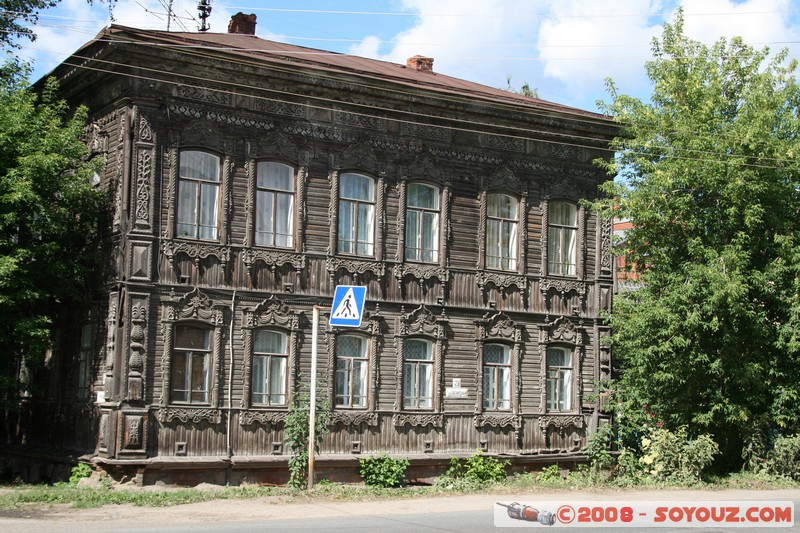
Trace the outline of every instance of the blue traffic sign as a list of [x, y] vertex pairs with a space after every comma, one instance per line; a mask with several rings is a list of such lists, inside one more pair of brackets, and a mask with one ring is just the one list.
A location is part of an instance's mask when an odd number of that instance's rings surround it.
[[329, 322], [330, 326], [359, 327], [361, 324], [363, 315], [366, 292], [366, 287], [362, 286], [349, 286], [345, 285], [336, 287], [331, 308], [331, 314]]

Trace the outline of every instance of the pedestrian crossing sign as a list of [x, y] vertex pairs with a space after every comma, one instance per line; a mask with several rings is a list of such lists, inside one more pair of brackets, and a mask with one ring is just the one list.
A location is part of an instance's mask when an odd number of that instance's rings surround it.
[[345, 285], [336, 287], [331, 308], [331, 314], [329, 322], [330, 326], [359, 327], [361, 324], [363, 315], [366, 292], [366, 286], [349, 286]]

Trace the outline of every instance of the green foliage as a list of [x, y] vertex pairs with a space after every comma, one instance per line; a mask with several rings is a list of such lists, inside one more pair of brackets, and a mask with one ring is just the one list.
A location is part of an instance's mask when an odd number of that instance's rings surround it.
[[546, 467], [538, 474], [538, 479], [540, 482], [547, 483], [559, 482], [562, 481], [561, 470], [557, 464], [553, 464]]
[[686, 428], [683, 427], [674, 432], [661, 428], [653, 431], [650, 438], [643, 438], [642, 447], [645, 453], [639, 458], [639, 462], [645, 465], [645, 471], [656, 479], [667, 479], [682, 483], [695, 483], [701, 481], [701, 474], [712, 462], [714, 458], [719, 452], [719, 447], [708, 434], [704, 434], [692, 439], [688, 438]]
[[8, 408], [18, 405], [17, 396], [23, 384], [17, 381], [20, 376], [31, 375], [43, 364], [44, 355], [50, 346], [51, 329], [59, 311], [73, 305], [77, 310], [88, 297], [92, 274], [99, 269], [99, 231], [105, 204], [103, 193], [94, 189], [89, 182], [101, 161], [87, 162], [87, 147], [81, 139], [87, 116], [86, 108], [69, 111], [66, 103], [57, 99], [57, 86], [54, 80], [47, 81], [40, 98], [28, 90], [24, 69], [13, 69], [13, 75], [0, 79], [0, 345], [3, 349], [0, 353], [0, 407]]
[[591, 467], [596, 470], [602, 470], [611, 467], [614, 463], [614, 457], [611, 453], [611, 447], [615, 437], [614, 426], [611, 424], [604, 424], [599, 427], [597, 431], [589, 436], [585, 452], [590, 461]]
[[86, 463], [80, 463], [71, 469], [71, 474], [69, 480], [69, 484], [73, 486], [77, 485], [81, 479], [90, 477], [92, 473], [92, 469], [90, 465]]
[[781, 436], [776, 439], [773, 449], [768, 454], [764, 465], [764, 469], [767, 473], [778, 476], [789, 478], [795, 481], [800, 481], [800, 435], [793, 436]]
[[359, 460], [359, 473], [367, 486], [374, 487], [390, 488], [400, 486], [404, 480], [407, 469], [410, 463], [408, 459], [394, 459], [386, 454], [369, 457]]
[[[309, 446], [310, 396], [308, 392], [302, 391], [295, 394], [287, 415], [284, 428], [284, 437], [291, 455], [288, 464], [290, 474], [289, 485], [295, 488], [304, 488], [308, 482]], [[315, 418], [315, 451], [329, 429], [330, 412], [329, 401], [317, 395]]]
[[453, 479], [462, 479], [480, 484], [484, 484], [492, 482], [499, 482], [505, 480], [507, 476], [506, 471], [509, 462], [500, 460], [495, 457], [487, 455], [478, 448], [473, 456], [460, 460], [455, 457], [451, 458], [451, 466], [445, 474], [446, 477]]
[[710, 434], [722, 447], [720, 466], [730, 470], [740, 468], [743, 456], [758, 454], [757, 442], [745, 442], [744, 436], [766, 431], [800, 432], [800, 295], [800, 90], [795, 75], [797, 61], [788, 61], [785, 51], [768, 60], [768, 52], [755, 50], [737, 38], [707, 46], [685, 37], [682, 12], [653, 44], [654, 59], [646, 65], [654, 90], [648, 103], [619, 93], [612, 81], [607, 85], [613, 101], [603, 106], [624, 128], [611, 146], [617, 157], [603, 166], [620, 180], [603, 185], [608, 199], [594, 203], [600, 213], [632, 221], [620, 251], [641, 272], [643, 287], [617, 298], [609, 320], [615, 357], [624, 372], [617, 386], [630, 406], [646, 404], [668, 428], [686, 427], [689, 435]]

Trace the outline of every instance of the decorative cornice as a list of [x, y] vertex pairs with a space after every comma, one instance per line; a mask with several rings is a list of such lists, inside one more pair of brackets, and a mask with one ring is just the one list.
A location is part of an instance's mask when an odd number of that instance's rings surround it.
[[522, 419], [520, 416], [512, 414], [492, 414], [482, 413], [474, 416], [474, 424], [476, 428], [488, 426], [495, 428], [502, 427], [512, 427], [516, 430], [520, 429], [522, 425]]
[[333, 257], [328, 257], [326, 263], [328, 272], [334, 274], [340, 269], [345, 269], [348, 273], [356, 275], [371, 272], [380, 279], [384, 278], [386, 267], [383, 262], [375, 261], [368, 261], [356, 259]]
[[178, 420], [185, 423], [191, 422], [196, 423], [206, 421], [212, 424], [217, 424], [221, 423], [222, 417], [221, 410], [213, 408], [173, 407], [162, 407], [159, 411], [159, 420], [162, 422], [170, 422], [174, 420]]
[[430, 265], [414, 263], [401, 263], [394, 267], [395, 276], [398, 281], [402, 281], [405, 276], [412, 276], [418, 280], [425, 281], [435, 278], [441, 282], [445, 282], [449, 281], [449, 269], [436, 265]]
[[288, 411], [263, 411], [250, 409], [240, 412], [239, 418], [240, 425], [244, 426], [248, 426], [256, 424], [260, 424], [268, 428], [276, 426], [285, 422], [288, 415]]
[[435, 428], [442, 428], [444, 425], [444, 414], [438, 414], [396, 413], [392, 418], [392, 422], [394, 426], [399, 427], [406, 425], [417, 427], [422, 427], [430, 425]]
[[581, 415], [545, 415], [538, 418], [539, 426], [542, 430], [546, 430], [549, 427], [554, 427], [560, 430], [564, 430], [571, 426], [578, 428], [584, 428], [584, 417]]
[[231, 255], [231, 249], [227, 246], [216, 244], [190, 242], [167, 239], [162, 243], [162, 249], [170, 265], [174, 268], [176, 256], [182, 252], [197, 263], [201, 260], [213, 256], [220, 260], [223, 270], [229, 262]]
[[332, 426], [338, 423], [347, 426], [355, 426], [363, 424], [374, 427], [378, 425], [378, 415], [376, 412], [358, 411], [338, 411], [334, 410], [331, 413], [329, 425]]
[[568, 293], [573, 291], [582, 296], [586, 294], [587, 286], [585, 282], [575, 280], [571, 280], [547, 278], [540, 279], [540, 290], [545, 296], [548, 291], [552, 289], [559, 293], [562, 297], [566, 297]]
[[527, 287], [527, 281], [525, 276], [519, 275], [506, 274], [498, 272], [480, 270], [475, 274], [476, 282], [481, 290], [485, 290], [487, 285], [491, 283], [498, 289], [505, 290], [515, 285], [519, 290], [524, 292]]
[[242, 261], [245, 266], [252, 275], [252, 270], [256, 263], [261, 261], [274, 272], [276, 268], [288, 264], [292, 266], [297, 272], [301, 272], [305, 268], [306, 262], [306, 258], [304, 254], [280, 251], [252, 248], [241, 251]]

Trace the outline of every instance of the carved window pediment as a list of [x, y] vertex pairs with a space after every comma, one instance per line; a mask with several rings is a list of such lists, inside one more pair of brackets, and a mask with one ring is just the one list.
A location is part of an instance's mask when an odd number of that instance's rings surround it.
[[503, 312], [498, 312], [493, 315], [485, 317], [476, 321], [478, 328], [478, 339], [483, 340], [490, 339], [511, 341], [517, 343], [522, 342], [522, 326], [518, 325]]
[[269, 326], [275, 326], [284, 328], [291, 331], [297, 331], [299, 323], [299, 315], [295, 313], [284, 303], [274, 295], [270, 296], [252, 309], [247, 309], [243, 310], [245, 327], [250, 328]]
[[401, 314], [399, 321], [400, 322], [398, 334], [402, 336], [417, 335], [426, 335], [442, 340], [445, 336], [444, 328], [448, 318], [443, 314], [438, 316], [433, 314], [424, 304], [407, 314]]
[[583, 338], [584, 332], [582, 327], [577, 326], [570, 320], [566, 317], [562, 317], [557, 318], [553, 321], [540, 327], [540, 342], [545, 343], [553, 342], [564, 343], [577, 346], [583, 344]]
[[505, 190], [521, 196], [527, 196], [527, 187], [515, 173], [507, 167], [501, 167], [492, 174], [483, 178], [482, 187], [485, 190]]
[[159, 420], [162, 422], [170, 422], [176, 420], [185, 423], [198, 423], [205, 421], [214, 424], [219, 424], [222, 420], [222, 414], [220, 409], [214, 408], [204, 408], [182, 407], [168, 406], [170, 407], [162, 407], [159, 412]]
[[393, 415], [392, 422], [394, 426], [399, 427], [407, 425], [414, 427], [424, 427], [429, 425], [435, 428], [442, 428], [444, 425], [444, 415], [436, 413], [425, 414], [419, 413], [397, 413]]
[[172, 322], [180, 320], [197, 320], [210, 322], [211, 324], [220, 325], [224, 322], [224, 312], [225, 306], [219, 304], [215, 304], [206, 294], [195, 288], [194, 290], [177, 299], [165, 302], [165, 315], [164, 320]]
[[228, 246], [170, 239], [165, 239], [162, 245], [162, 249], [170, 265], [174, 268], [176, 260], [179, 254], [184, 254], [196, 263], [203, 259], [210, 257], [216, 257], [220, 262], [223, 268], [230, 262], [231, 254], [231, 250]]
[[378, 426], [378, 414], [375, 412], [335, 410], [331, 412], [329, 425], [341, 424], [345, 426], [357, 426], [363, 424], [372, 427]]
[[239, 416], [240, 425], [245, 426], [261, 425], [268, 429], [283, 424], [286, 420], [288, 415], [288, 411], [261, 410], [249, 409], [251, 410], [242, 411]]

